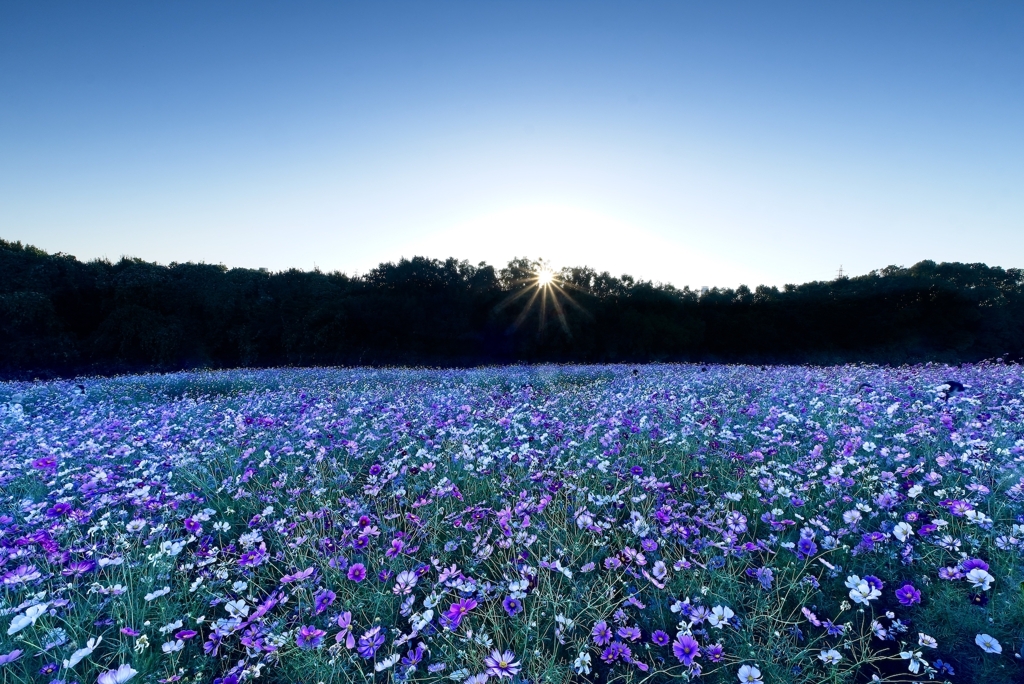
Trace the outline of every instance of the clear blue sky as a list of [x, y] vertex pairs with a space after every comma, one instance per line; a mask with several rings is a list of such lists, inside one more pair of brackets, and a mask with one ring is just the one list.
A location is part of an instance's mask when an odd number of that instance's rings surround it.
[[392, 2], [332, 3], [190, 2], [62, 3], [0, 2], [0, 237], [89, 258], [129, 255], [155, 261], [203, 261], [238, 266], [364, 271], [382, 261], [420, 254], [502, 263], [512, 256], [547, 257], [557, 266], [582, 264], [681, 285], [779, 284], [832, 278], [840, 264], [849, 274], [927, 259], [1024, 267], [1024, 3], [877, 2], [745, 3]]

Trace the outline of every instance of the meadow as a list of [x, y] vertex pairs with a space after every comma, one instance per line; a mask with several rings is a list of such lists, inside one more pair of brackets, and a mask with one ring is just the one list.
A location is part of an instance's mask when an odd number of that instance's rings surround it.
[[202, 372], [0, 385], [0, 682], [126, 682], [459, 682], [466, 684], [585, 682], [1018, 682], [1024, 680], [1024, 374], [1016, 364], [783, 367], [694, 365], [526, 366], [466, 370], [326, 369]]

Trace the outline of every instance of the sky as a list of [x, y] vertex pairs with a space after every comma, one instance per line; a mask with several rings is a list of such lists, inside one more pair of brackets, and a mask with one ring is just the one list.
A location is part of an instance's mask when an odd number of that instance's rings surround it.
[[517, 255], [689, 287], [799, 283], [932, 259], [1024, 268], [1024, 3], [880, 2], [390, 2], [0, 3], [0, 237], [88, 259], [130, 256], [163, 263], [192, 261], [278, 270], [292, 268], [363, 273], [380, 263], [418, 255], [503, 265]]

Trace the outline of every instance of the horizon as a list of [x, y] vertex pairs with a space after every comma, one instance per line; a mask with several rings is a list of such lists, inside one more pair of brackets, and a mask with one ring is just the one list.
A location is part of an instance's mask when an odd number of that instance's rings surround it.
[[[483, 261], [475, 263], [454, 257], [433, 257], [417, 255], [384, 261], [365, 271], [326, 270], [315, 266], [311, 268], [288, 267], [281, 269], [271, 269], [267, 267], [235, 266], [226, 264], [192, 260], [167, 262], [154, 261], [124, 254], [114, 260], [104, 255], [87, 260], [65, 252], [50, 252], [33, 245], [17, 241], [6, 241], [7, 243], [27, 249], [37, 249], [51, 256], [62, 255], [71, 257], [84, 264], [96, 262], [114, 265], [121, 261], [141, 260], [146, 263], [167, 268], [185, 265], [212, 266], [229, 270], [248, 270], [264, 272], [275, 275], [296, 271], [304, 273], [318, 273], [329, 276], [340, 276], [355, 279], [365, 278], [368, 273], [380, 267], [398, 264], [404, 260], [426, 259], [442, 263], [450, 259], [455, 259], [461, 264], [465, 263], [474, 268], [493, 268], [497, 275], [503, 269], [512, 265], [515, 260], [524, 259], [533, 264], [543, 264], [543, 260], [522, 256], [514, 257], [504, 264], [496, 264]], [[607, 275], [619, 279], [630, 278], [639, 283], [648, 283], [657, 287], [668, 287], [699, 292], [704, 289], [724, 291], [746, 286], [752, 291], [761, 286], [773, 287], [781, 290], [786, 287], [832, 282], [842, 279], [854, 279], [882, 275], [884, 270], [890, 268], [909, 269], [928, 261], [939, 267], [949, 265], [979, 266], [1007, 270], [1022, 270], [1015, 267], [1005, 268], [979, 262], [940, 262], [924, 259], [909, 265], [893, 264], [877, 267], [863, 273], [850, 273], [844, 270], [830, 278], [785, 283], [781, 285], [743, 282], [736, 285], [706, 284], [694, 287], [688, 284], [680, 285], [670, 282], [642, 278], [630, 273], [616, 273], [591, 267], [586, 264], [575, 264], [558, 268], [553, 270], [556, 279], [563, 270], [589, 269], [598, 275]], [[5, 239], [0, 235], [0, 244]]]
[[1024, 4], [815, 5], [809, 3], [617, 6], [609, 3], [468, 3], [352, 5], [186, 4], [170, 6], [45, 4], [0, 6], [0, 91], [0, 235], [53, 252], [71, 253], [84, 261], [127, 254], [155, 263], [198, 261], [234, 267], [357, 273], [413, 255], [502, 264], [519, 254], [545, 259], [556, 269], [574, 264], [683, 288], [812, 282], [925, 260], [1024, 266], [1024, 42]]

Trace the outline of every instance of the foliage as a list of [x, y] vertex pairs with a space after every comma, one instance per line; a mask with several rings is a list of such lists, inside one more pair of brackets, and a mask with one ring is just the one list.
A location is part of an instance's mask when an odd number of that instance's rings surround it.
[[922, 262], [910, 268], [889, 267], [861, 277], [775, 288], [712, 289], [704, 294], [574, 267], [559, 273], [564, 324], [536, 304], [523, 315], [529, 296], [532, 262], [518, 258], [499, 271], [484, 264], [416, 258], [383, 264], [361, 277], [291, 270], [279, 273], [191, 263], [160, 266], [136, 259], [82, 263], [71, 257], [0, 240], [0, 375], [23, 378], [209, 368], [339, 365], [469, 366], [490, 363], [691, 361], [769, 363], [917, 362], [930, 360], [952, 363], [1024, 356], [1024, 280], [1020, 271], [968, 264]]

